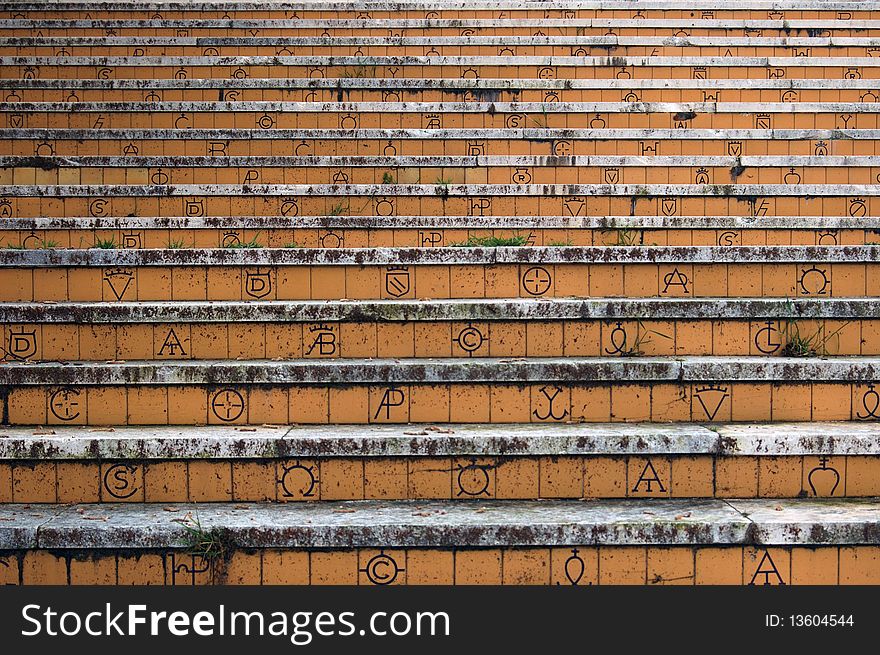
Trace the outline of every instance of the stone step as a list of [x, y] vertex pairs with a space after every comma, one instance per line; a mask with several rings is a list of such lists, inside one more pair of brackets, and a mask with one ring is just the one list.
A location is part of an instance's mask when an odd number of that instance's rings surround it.
[[343, 358], [517, 357], [650, 356], [698, 355], [743, 356], [880, 355], [880, 312], [875, 301], [867, 299], [688, 300], [563, 299], [550, 303], [537, 300], [492, 300], [340, 302], [329, 301], [207, 302], [81, 303], [6, 303], [0, 306], [0, 361], [71, 361]]
[[0, 250], [0, 300], [20, 302], [45, 301], [224, 300], [369, 299], [396, 298], [416, 299], [542, 297], [870, 297], [878, 294], [878, 251], [875, 245], [861, 246], [728, 246], [672, 247], [654, 246], [443, 248], [278, 248], [162, 249]]
[[4, 423], [16, 425], [159, 425], [335, 423], [451, 423], [769, 421], [870, 421], [878, 418], [877, 357], [779, 359], [762, 357], [680, 357], [515, 358], [351, 359], [280, 361], [254, 360], [150, 361], [71, 363], [8, 363], [0, 367]]
[[16, 218], [5, 216], [0, 229], [0, 247], [33, 249], [48, 248], [93, 247], [98, 243], [124, 249], [201, 248], [227, 247], [248, 244], [270, 247], [340, 248], [347, 247], [448, 247], [455, 244], [503, 243], [511, 238], [526, 246], [576, 245], [587, 246], [643, 245], [647, 246], [752, 245], [866, 245], [880, 241], [880, 219], [872, 217], [820, 216], [761, 217], [759, 224], [754, 217], [706, 216], [701, 217], [631, 216], [364, 216], [326, 216], [194, 217], [176, 216], [136, 217], [40, 217]]
[[880, 495], [880, 432], [876, 425], [860, 423], [817, 423], [805, 424], [720, 425], [604, 424], [521, 425], [335, 426], [331, 428], [277, 426], [246, 428], [212, 427], [109, 428], [102, 430], [70, 427], [0, 428], [0, 502], [30, 503], [207, 502], [445, 499], [453, 500], [587, 498], [868, 497]]
[[[875, 501], [815, 500], [594, 501], [486, 501], [479, 503], [376, 501], [328, 503], [181, 505], [144, 505], [0, 506], [0, 548], [4, 548], [3, 582], [31, 584], [437, 584], [832, 584], [877, 583], [879, 511]], [[197, 537], [216, 547], [218, 557], [207, 558], [192, 546]]]

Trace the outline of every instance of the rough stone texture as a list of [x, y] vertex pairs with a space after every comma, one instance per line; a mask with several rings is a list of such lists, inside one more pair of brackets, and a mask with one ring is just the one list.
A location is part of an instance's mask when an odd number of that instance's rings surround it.
[[340, 249], [302, 248], [258, 248], [168, 249], [156, 250], [134, 249], [80, 249], [0, 250], [0, 267], [129, 266], [211, 266], [326, 265], [397, 265], [460, 264], [483, 265], [532, 263], [536, 264], [629, 263], [725, 263], [880, 262], [880, 245], [854, 246], [576, 246], [441, 248], [352, 248]]
[[707, 545], [760, 544], [771, 545], [880, 544], [880, 508], [875, 501], [666, 500], [630, 501], [484, 501], [465, 502], [361, 501], [265, 505], [251, 504], [175, 504], [172, 512], [162, 505], [102, 505], [48, 506], [36, 511], [21, 505], [0, 505], [0, 548], [93, 549], [180, 548], [186, 545], [182, 518], [197, 518], [204, 531], [219, 526], [236, 548], [454, 547], [598, 545]]
[[676, 358], [660, 357], [537, 358], [519, 359], [480, 358], [394, 359], [353, 360], [349, 359], [276, 361], [256, 360], [237, 361], [209, 360], [42, 363], [11, 362], [0, 366], [0, 385], [205, 384], [258, 384], [269, 385], [292, 384], [386, 384], [407, 383], [554, 382], [573, 383], [639, 381], [707, 382], [712, 381], [754, 381], [803, 382], [808, 381], [871, 382], [880, 377], [880, 357], [869, 357], [784, 359], [759, 357], [704, 357], [688, 356]]
[[558, 298], [550, 302], [537, 299], [485, 299], [274, 301], [149, 301], [118, 303], [90, 302], [33, 302], [0, 304], [0, 323], [110, 323], [227, 322], [420, 321], [455, 321], [621, 319], [702, 319], [725, 320], [835, 318], [847, 319], [880, 318], [880, 303], [871, 298], [719, 298], [636, 298], [592, 299]]
[[133, 427], [97, 428], [62, 426], [46, 428], [0, 427], [0, 460], [144, 460], [220, 458], [231, 459], [355, 456], [359, 457], [492, 455], [497, 456], [576, 455], [703, 455], [740, 456], [880, 455], [880, 425], [859, 423], [783, 423], [750, 425], [644, 424], [508, 424], [465, 424], [420, 426], [369, 425], [246, 427], [221, 426], [199, 427]]

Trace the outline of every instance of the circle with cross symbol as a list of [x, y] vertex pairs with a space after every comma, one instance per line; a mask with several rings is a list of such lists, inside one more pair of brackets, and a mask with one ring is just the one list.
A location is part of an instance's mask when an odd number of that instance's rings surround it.
[[213, 395], [211, 402], [211, 409], [215, 416], [220, 420], [226, 422], [234, 421], [241, 417], [244, 410], [245, 405], [243, 397], [239, 392], [233, 389], [221, 389]]
[[533, 296], [539, 296], [545, 294], [550, 288], [552, 281], [550, 273], [543, 267], [536, 266], [528, 268], [523, 274], [521, 282], [524, 290], [529, 294]]

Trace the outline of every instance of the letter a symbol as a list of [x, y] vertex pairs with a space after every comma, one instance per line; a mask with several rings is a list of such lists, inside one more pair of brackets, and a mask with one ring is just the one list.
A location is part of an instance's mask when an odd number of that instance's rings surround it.
[[632, 489], [632, 492], [639, 492], [639, 487], [643, 482], [647, 484], [646, 492], [653, 493], [652, 484], [656, 482], [657, 486], [659, 487], [658, 491], [662, 493], [666, 491], [651, 461], [648, 460], [639, 477], [635, 485]]

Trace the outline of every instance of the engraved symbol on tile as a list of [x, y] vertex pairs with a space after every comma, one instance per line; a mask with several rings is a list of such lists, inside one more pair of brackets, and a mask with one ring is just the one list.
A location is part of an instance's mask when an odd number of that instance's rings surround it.
[[213, 47], [209, 47], [204, 49], [202, 54], [206, 57], [216, 57], [220, 55], [219, 49]]
[[491, 199], [486, 197], [480, 197], [476, 198], [470, 198], [468, 203], [469, 215], [472, 216], [485, 216], [487, 212], [491, 207]]
[[9, 218], [13, 216], [13, 209], [10, 200], [6, 198], [2, 198], [0, 201], [0, 218]]
[[162, 99], [161, 95], [154, 91], [150, 91], [150, 92], [146, 94], [144, 98], [145, 102], [149, 102], [151, 103], [156, 102], [160, 102]]
[[385, 275], [385, 289], [387, 293], [393, 297], [401, 297], [410, 292], [410, 272], [408, 267], [387, 267]]
[[864, 199], [858, 198], [854, 198], [849, 201], [848, 213], [852, 217], [864, 217], [867, 212], [867, 207]]
[[543, 395], [547, 402], [547, 409], [542, 413], [536, 408], [532, 413], [537, 419], [542, 421], [552, 419], [557, 421], [564, 420], [569, 414], [568, 409], [563, 409], [560, 413], [554, 406], [554, 401], [563, 391], [562, 387], [555, 386], [551, 387], [543, 386], [538, 391]]
[[[572, 586], [577, 586], [583, 577], [585, 570], [585, 561], [580, 557], [578, 548], [573, 548], [570, 555], [566, 560], [564, 566], [564, 571], [566, 578]], [[557, 585], [561, 584], [557, 582]]]
[[776, 352], [782, 346], [781, 342], [778, 338], [779, 332], [773, 321], [767, 321], [763, 327], [756, 331], [754, 339], [755, 347], [761, 352], [765, 354], [771, 354]]
[[435, 247], [442, 246], [444, 242], [443, 233], [435, 231], [419, 231], [419, 242], [422, 247]]
[[377, 199], [375, 207], [376, 215], [381, 216], [389, 216], [395, 214], [395, 206], [393, 201], [387, 198], [380, 198], [382, 199]]
[[861, 401], [862, 405], [862, 409], [858, 411], [856, 415], [859, 420], [880, 419], [880, 415], [877, 414], [878, 409], [880, 409], [880, 393], [877, 392], [873, 383], [869, 383], [867, 391], [863, 395]]
[[227, 156], [227, 149], [229, 145], [229, 142], [219, 141], [210, 141], [208, 144], [208, 152], [207, 150], [209, 156]]
[[512, 181], [516, 184], [520, 185], [529, 184], [532, 180], [532, 176], [527, 168], [517, 168], [512, 176]]
[[23, 127], [24, 123], [24, 118], [23, 114], [19, 113], [13, 113], [8, 115], [8, 123], [11, 128], [19, 128]]
[[625, 67], [620, 67], [622, 68], [617, 69], [615, 73], [615, 79], [631, 79], [632, 75], [630, 71]]
[[261, 299], [272, 293], [272, 286], [271, 271], [260, 272], [258, 269], [257, 272], [246, 271], [245, 284], [245, 293], [249, 296], [256, 299]]
[[[210, 560], [201, 556], [180, 554], [171, 552], [170, 556], [171, 560], [172, 585], [188, 585], [195, 586], [202, 574], [209, 574], [211, 571], [211, 564]], [[178, 564], [178, 557], [183, 560]]]
[[280, 211], [282, 216], [297, 216], [299, 212], [298, 202], [294, 199], [287, 199], [281, 201], [280, 207]]
[[244, 79], [249, 77], [247, 72], [243, 68], [239, 67], [230, 75], [234, 79]]
[[344, 247], [344, 236], [331, 231], [321, 235], [319, 240], [321, 248], [340, 248]]
[[813, 468], [808, 475], [808, 483], [814, 496], [833, 496], [840, 482], [840, 473], [832, 466], [828, 466], [829, 457], [824, 456], [819, 457], [819, 465]]
[[460, 75], [461, 79], [478, 79], [479, 75], [478, 71], [474, 68], [467, 68], [462, 70]]
[[404, 569], [400, 568], [394, 559], [389, 555], [381, 551], [380, 553], [371, 558], [363, 569], [359, 569], [359, 571], [365, 573], [368, 579], [372, 584], [379, 585], [385, 585], [393, 583]]
[[505, 121], [505, 128], [512, 129], [521, 128], [525, 122], [525, 115], [521, 113], [514, 113], [506, 116]]
[[205, 215], [204, 202], [202, 199], [197, 200], [193, 199], [186, 199], [184, 206], [184, 215], [187, 217], [200, 217]]
[[6, 354], [13, 358], [23, 360], [29, 359], [35, 355], [37, 351], [37, 343], [36, 330], [29, 331], [12, 329], [9, 333], [7, 343]]
[[828, 152], [827, 143], [823, 141], [817, 141], [814, 147], [814, 156], [827, 156]]
[[429, 114], [424, 117], [425, 119], [424, 125], [426, 129], [439, 129], [442, 127], [441, 118], [440, 114]]
[[620, 181], [619, 168], [605, 168], [604, 171], [604, 181], [608, 184], [616, 184]]
[[467, 141], [467, 150], [466, 152], [468, 156], [484, 156], [486, 153], [486, 143], [481, 141]]
[[35, 155], [43, 157], [53, 156], [55, 153], [54, 147], [49, 143], [44, 141], [37, 144], [35, 148]]
[[258, 182], [260, 175], [258, 171], [253, 169], [249, 169], [246, 173], [242, 183], [245, 185], [252, 184]]
[[104, 280], [117, 301], [121, 300], [124, 296], [134, 278], [134, 272], [129, 269], [109, 269], [104, 276]]
[[278, 482], [281, 486], [282, 490], [282, 497], [291, 498], [297, 497], [308, 498], [316, 497], [315, 489], [319, 481], [315, 473], [315, 465], [307, 466], [297, 460], [293, 465], [287, 466], [283, 466], [283, 472]]
[[657, 155], [658, 151], [659, 141], [648, 142], [644, 141], [639, 141], [639, 147], [641, 156]]
[[799, 278], [798, 283], [802, 295], [826, 295], [830, 282], [825, 269], [820, 269], [814, 265], [807, 268], [803, 269]]
[[797, 91], [791, 90], [785, 90], [781, 95], [781, 101], [784, 103], [795, 103], [799, 101], [799, 95]]
[[79, 390], [68, 388], [63, 388], [57, 390], [51, 394], [49, 401], [49, 408], [53, 416], [62, 421], [71, 421], [76, 419], [81, 415], [80, 392]]
[[374, 420], [378, 419], [380, 414], [384, 411], [386, 421], [391, 419], [391, 412], [393, 408], [402, 406], [405, 402], [406, 398], [404, 390], [396, 387], [389, 387], [384, 391], [378, 407], [373, 417]]
[[769, 114], [764, 113], [760, 113], [755, 115], [755, 129], [771, 129], [771, 118]]
[[579, 216], [583, 215], [586, 209], [586, 199], [583, 197], [568, 197], [563, 200], [563, 206], [567, 215], [572, 216]]
[[164, 172], [160, 167], [151, 175], [150, 180], [152, 184], [157, 185], [165, 185], [170, 181], [169, 175]]
[[621, 322], [616, 322], [616, 325], [609, 335], [609, 339], [611, 343], [612, 349], [605, 348], [605, 352], [610, 355], [619, 354], [626, 354], [627, 352], [626, 348], [628, 336]]
[[345, 172], [340, 170], [334, 174], [333, 179], [333, 184], [349, 184], [349, 176]]
[[459, 468], [456, 480], [458, 487], [457, 496], [464, 495], [474, 497], [483, 495], [490, 496], [488, 489], [490, 484], [490, 465], [478, 464], [475, 459], [471, 459], [467, 465], [463, 466], [459, 464]]
[[162, 344], [157, 354], [158, 357], [170, 357], [187, 356], [187, 353], [180, 339], [173, 328], [170, 328], [162, 343]]
[[344, 115], [340, 117], [339, 122], [340, 128], [350, 130], [358, 128], [358, 116], [350, 113]]
[[189, 129], [189, 125], [185, 124], [190, 122], [190, 118], [185, 114], [181, 114], [174, 120], [174, 129]]
[[684, 294], [689, 294], [688, 284], [690, 283], [689, 278], [676, 267], [670, 272], [663, 276], [664, 287], [661, 293], [665, 294], [669, 292], [670, 287], [679, 286]]
[[727, 145], [727, 151], [730, 156], [738, 157], [742, 155], [742, 142], [738, 141], [730, 141]]
[[703, 80], [707, 79], [707, 67], [692, 67], [692, 79]]
[[41, 248], [43, 241], [35, 232], [31, 231], [28, 235], [21, 239], [21, 243], [22, 247], [28, 249]]
[[709, 420], [714, 420], [725, 401], [730, 397], [729, 392], [729, 388], [718, 385], [709, 385], [702, 387], [695, 388], [694, 395], [705, 413]]
[[695, 174], [695, 183], [704, 185], [710, 183], [709, 174], [708, 169], [704, 168], [698, 168]]
[[[655, 493], [653, 486], [656, 482], [657, 487], [656, 492], [665, 493], [666, 491], [655, 469], [651, 460], [649, 458], [646, 462], [644, 467], [631, 491], [634, 493], [642, 492]], [[646, 485], [644, 489], [639, 489], [642, 484]]]
[[677, 212], [677, 198], [667, 197], [661, 200], [661, 208], [663, 215], [668, 216], [674, 216]]
[[856, 67], [849, 67], [844, 73], [843, 78], [853, 80], [862, 78], [862, 74], [860, 69]]
[[325, 71], [324, 67], [312, 67], [308, 69], [308, 77], [311, 79], [316, 79], [325, 78]]
[[273, 117], [267, 114], [263, 114], [257, 121], [257, 125], [262, 129], [271, 129], [275, 127], [276, 121]]
[[132, 232], [131, 233], [122, 233], [121, 246], [124, 249], [138, 249], [142, 248], [142, 233]]
[[237, 246], [241, 244], [241, 238], [239, 233], [235, 232], [224, 232], [221, 242], [221, 247], [228, 248]]
[[707, 91], [702, 91], [703, 98], [703, 102], [720, 102], [720, 91], [711, 92]]
[[860, 102], [867, 103], [875, 103], [880, 101], [880, 96], [870, 91], [868, 91], [860, 95]]
[[237, 420], [244, 412], [245, 405], [243, 396], [237, 391], [233, 389], [221, 389], [212, 396], [210, 405], [213, 413], [219, 420], [228, 422]]
[[24, 68], [23, 76], [22, 74], [23, 79], [35, 79], [39, 77], [39, 69], [32, 66], [28, 66]]
[[722, 231], [718, 236], [717, 242], [719, 246], [728, 246], [739, 245], [740, 233], [736, 231]]
[[383, 149], [382, 154], [385, 156], [392, 157], [397, 155], [397, 149], [395, 145], [394, 145], [390, 140]]
[[776, 580], [776, 584], [783, 585], [785, 584], [778, 570], [776, 565], [768, 551], [764, 551], [764, 554], [749, 583], [750, 586], [754, 586], [759, 575], [763, 575], [763, 580], [760, 584], [766, 586], [774, 584], [771, 580], [771, 576], [775, 576]]
[[89, 212], [90, 216], [95, 217], [101, 217], [106, 216], [106, 209], [108, 204], [108, 200], [101, 198], [99, 198], [92, 201], [89, 205]]
[[827, 231], [822, 231], [818, 232], [818, 245], [838, 245], [838, 231], [834, 230], [829, 230]]
[[457, 336], [453, 338], [453, 342], [457, 343], [461, 349], [468, 353], [472, 357], [474, 352], [480, 349], [488, 340], [477, 327], [469, 324], [461, 330]]
[[563, 156], [570, 156], [572, 153], [572, 146], [570, 141], [564, 140], [554, 141], [552, 144], [551, 151], [553, 155], [562, 157]]
[[309, 327], [311, 343], [305, 354], [308, 356], [314, 353], [320, 356], [331, 356], [335, 354], [337, 350], [336, 337], [332, 327], [327, 324], [320, 324]]
[[842, 114], [838, 117], [839, 121], [837, 127], [839, 129], [850, 129], [850, 122], [853, 118], [853, 114]]
[[802, 179], [800, 174], [793, 168], [789, 168], [789, 170], [786, 174], [783, 179], [784, 183], [790, 185], [796, 185], [800, 184]]
[[138, 492], [139, 488], [136, 483], [137, 467], [132, 465], [119, 463], [107, 468], [102, 479], [104, 489], [113, 497], [119, 499], [126, 499], [131, 497]]
[[542, 267], [529, 267], [522, 275], [521, 284], [526, 293], [533, 296], [539, 296], [545, 294], [550, 288], [552, 283], [552, 279], [548, 270]]

